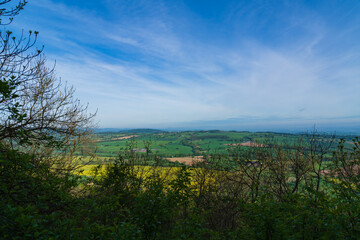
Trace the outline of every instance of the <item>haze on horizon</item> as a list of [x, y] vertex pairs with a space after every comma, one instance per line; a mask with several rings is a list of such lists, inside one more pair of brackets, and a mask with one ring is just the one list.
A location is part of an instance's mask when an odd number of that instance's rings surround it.
[[11, 27], [19, 33], [22, 29], [40, 31], [37, 44], [45, 46], [44, 52], [49, 64], [56, 62], [56, 74], [77, 89], [77, 95], [83, 103], [89, 103], [89, 111], [98, 110], [97, 119], [102, 127], [122, 128], [171, 127], [182, 127], [195, 128], [199, 125], [223, 128], [234, 126], [242, 127], [251, 126], [310, 126], [317, 124], [359, 127], [360, 123], [360, 40], [360, 2], [355, 0], [339, 1], [204, 1], [162, 1], [158, 0], [142, 1], [78, 0], [31, 0], [21, 14], [16, 17]]

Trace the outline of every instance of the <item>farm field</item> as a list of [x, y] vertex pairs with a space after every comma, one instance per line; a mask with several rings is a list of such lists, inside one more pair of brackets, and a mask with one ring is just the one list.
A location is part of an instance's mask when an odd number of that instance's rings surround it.
[[[178, 157], [179, 163], [184, 157], [183, 161], [190, 162], [192, 157], [214, 154], [226, 154], [229, 149], [237, 146], [250, 147], [258, 147], [270, 145], [275, 143], [290, 146], [296, 144], [301, 138], [305, 144], [310, 137], [305, 134], [294, 134], [267, 132], [250, 132], [220, 131], [216, 130], [210, 131], [198, 131], [168, 132], [159, 130], [147, 129], [140, 129], [138, 130], [131, 130], [115, 132], [97, 133], [95, 141], [97, 156], [104, 158], [115, 157], [122, 151], [131, 149], [135, 152], [144, 153], [148, 150], [150, 152], [164, 158], [171, 158], [174, 162]], [[338, 142], [341, 138], [346, 139], [345, 148], [352, 148], [351, 142], [352, 136], [339, 135], [335, 136], [335, 140], [332, 147], [335, 151]], [[322, 135], [323, 141], [330, 141], [332, 135]]]

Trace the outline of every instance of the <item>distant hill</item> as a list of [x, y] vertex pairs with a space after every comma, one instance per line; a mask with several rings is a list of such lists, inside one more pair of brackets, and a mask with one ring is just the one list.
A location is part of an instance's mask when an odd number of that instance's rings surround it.
[[167, 131], [156, 129], [150, 129], [147, 128], [143, 129], [133, 129], [121, 131], [121, 132], [125, 133], [140, 134], [153, 134], [162, 133], [166, 133]]
[[142, 129], [143, 128], [137, 129], [129, 129], [111, 128], [98, 128], [100, 129], [95, 129], [95, 133], [124, 133], [129, 134], [127, 133], [136, 134], [152, 134], [163, 133], [167, 132], [167, 131], [155, 129], [150, 129], [146, 128]]
[[93, 130], [95, 131], [93, 132], [98, 133], [115, 133], [125, 131], [130, 129], [111, 128], [98, 128]]

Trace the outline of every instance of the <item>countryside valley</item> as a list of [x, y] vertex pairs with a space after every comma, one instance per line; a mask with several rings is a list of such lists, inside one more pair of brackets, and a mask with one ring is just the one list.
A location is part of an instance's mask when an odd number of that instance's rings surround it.
[[[0, 239], [78, 240], [167, 240], [310, 239], [360, 239], [360, 193], [359, 70], [359, 3], [355, 1], [312, 2], [272, 1], [140, 1], [0, 0]], [[333, 133], [303, 128], [316, 123], [337, 130], [346, 130], [350, 133]], [[144, 126], [158, 126], [163, 129], [206, 129], [202, 131], [168, 131], [153, 129], [140, 129]], [[27, 25], [39, 28], [43, 33], [27, 29]], [[43, 35], [47, 40], [48, 48], [42, 47]], [[111, 129], [106, 127], [130, 128], [127, 130]], [[257, 132], [253, 128], [274, 130]], [[234, 129], [238, 131], [209, 130], [214, 129]], [[49, 60], [43, 55], [47, 50]], [[278, 126], [285, 131], [275, 131]]]

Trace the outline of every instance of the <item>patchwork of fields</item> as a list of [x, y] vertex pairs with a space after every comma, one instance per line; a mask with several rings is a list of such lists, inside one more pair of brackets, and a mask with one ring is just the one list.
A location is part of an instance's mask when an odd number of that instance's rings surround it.
[[[148, 152], [174, 161], [184, 162], [189, 165], [193, 160], [194, 156], [196, 161], [200, 160], [200, 156], [212, 154], [226, 154], [231, 148], [240, 147], [266, 147], [274, 143], [278, 144], [289, 145], [295, 144], [302, 139], [305, 144], [309, 136], [306, 134], [292, 134], [265, 132], [259, 132], [255, 133], [251, 132], [221, 131], [216, 130], [212, 131], [197, 131], [175, 132], [168, 132], [157, 130], [143, 130], [132, 130], [119, 132], [97, 133], [95, 142], [97, 156], [105, 158], [114, 157], [118, 156], [119, 152], [126, 150], [131, 150], [135, 152], [144, 153]], [[352, 136], [336, 136], [334, 141], [333, 148], [335, 150], [338, 140], [342, 138], [347, 139], [346, 148], [352, 148], [351, 142]], [[323, 141], [327, 141], [331, 139], [331, 135], [322, 135]]]

